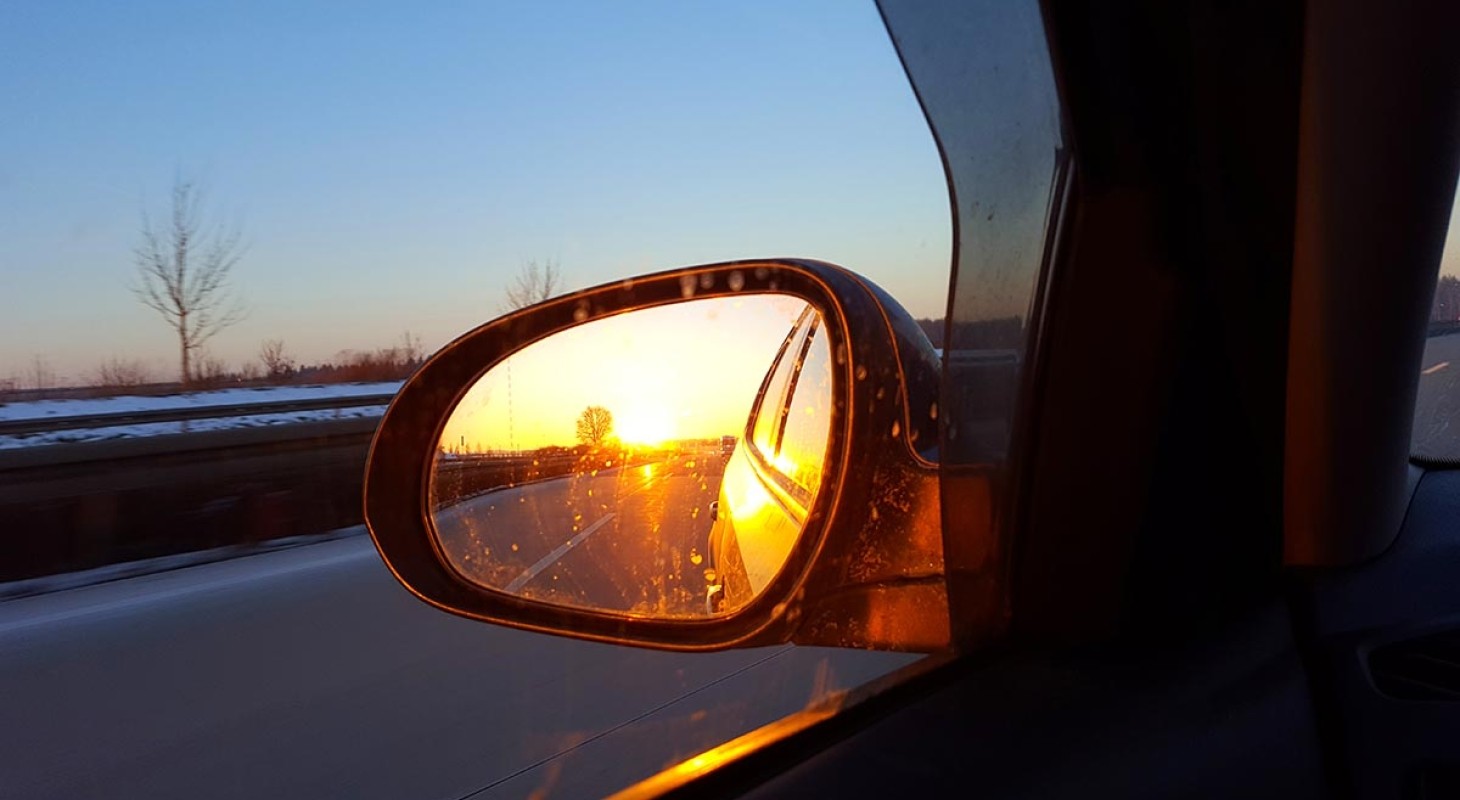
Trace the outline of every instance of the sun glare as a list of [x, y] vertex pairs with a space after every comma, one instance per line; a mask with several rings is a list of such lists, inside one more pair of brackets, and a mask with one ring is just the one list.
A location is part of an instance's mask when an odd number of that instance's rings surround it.
[[615, 418], [615, 428], [619, 439], [625, 443], [651, 446], [663, 444], [674, 436], [674, 428], [672, 416], [662, 408], [639, 406], [625, 409]]

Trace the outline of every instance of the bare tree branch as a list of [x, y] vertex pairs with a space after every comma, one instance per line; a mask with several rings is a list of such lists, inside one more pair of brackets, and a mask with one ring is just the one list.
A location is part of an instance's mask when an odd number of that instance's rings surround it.
[[562, 281], [559, 264], [551, 260], [546, 261], [540, 266], [537, 260], [527, 262], [506, 291], [505, 310], [513, 310], [527, 307], [551, 298], [561, 291]]
[[277, 381], [290, 377], [294, 373], [296, 366], [294, 359], [286, 353], [283, 339], [270, 339], [263, 342], [260, 347], [259, 358], [269, 379]]
[[144, 208], [138, 244], [132, 252], [137, 275], [131, 290], [143, 305], [157, 312], [179, 337], [180, 381], [187, 386], [196, 378], [192, 363], [196, 352], [217, 333], [241, 321], [247, 312], [239, 299], [234, 296], [229, 283], [232, 271], [249, 249], [239, 229], [210, 225], [203, 215], [204, 193], [187, 179], [179, 175], [172, 186], [170, 214], [166, 225], [157, 225]]

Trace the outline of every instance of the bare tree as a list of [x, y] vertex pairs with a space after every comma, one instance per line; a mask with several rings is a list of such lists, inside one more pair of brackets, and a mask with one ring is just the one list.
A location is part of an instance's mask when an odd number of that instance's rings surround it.
[[149, 371], [145, 363], [140, 360], [127, 361], [113, 356], [109, 361], [104, 362], [98, 367], [95, 378], [97, 386], [105, 388], [130, 388], [144, 385], [150, 382]]
[[506, 310], [520, 309], [549, 299], [560, 292], [562, 288], [562, 279], [559, 265], [551, 259], [540, 265], [535, 259], [526, 263], [506, 291]]
[[576, 423], [576, 436], [582, 443], [594, 447], [601, 445], [610, 436], [613, 426], [612, 414], [609, 410], [601, 406], [587, 406], [580, 415]]
[[286, 353], [283, 339], [270, 339], [261, 343], [259, 354], [259, 360], [262, 364], [267, 377], [272, 380], [281, 380], [289, 377], [294, 373], [296, 366], [294, 359]]
[[44, 356], [34, 355], [27, 376], [27, 382], [30, 389], [41, 391], [53, 388], [58, 384], [57, 374]]
[[193, 378], [194, 385], [200, 388], [209, 389], [217, 388], [230, 381], [232, 377], [229, 372], [228, 366], [222, 359], [205, 352], [199, 352], [196, 357], [193, 367]]
[[402, 367], [408, 370], [412, 370], [424, 361], [425, 354], [420, 336], [407, 330], [401, 335], [400, 344], [396, 347]]
[[202, 346], [220, 331], [242, 320], [245, 309], [233, 294], [229, 282], [232, 270], [248, 249], [239, 230], [209, 224], [203, 213], [203, 193], [190, 181], [179, 176], [173, 183], [169, 220], [164, 224], [156, 224], [144, 209], [142, 217], [141, 240], [134, 252], [138, 280], [131, 289], [143, 304], [159, 313], [178, 335], [181, 381], [186, 386], [196, 377], [192, 359]]

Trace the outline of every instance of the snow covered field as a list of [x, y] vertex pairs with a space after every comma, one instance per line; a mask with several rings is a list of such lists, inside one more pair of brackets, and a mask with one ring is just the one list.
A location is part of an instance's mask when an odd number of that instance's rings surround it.
[[[28, 401], [0, 405], [0, 421], [23, 421], [145, 411], [159, 411], [179, 409], [204, 409], [209, 407], [391, 394], [400, 388], [401, 382], [389, 382], [245, 388], [160, 396], [123, 396], [89, 399]], [[0, 450], [75, 442], [88, 442], [124, 438], [217, 430], [228, 428], [291, 424], [300, 422], [378, 416], [384, 412], [385, 406], [366, 406], [353, 408], [317, 410], [172, 422], [125, 425], [100, 428], [53, 431], [24, 435], [0, 436]]]

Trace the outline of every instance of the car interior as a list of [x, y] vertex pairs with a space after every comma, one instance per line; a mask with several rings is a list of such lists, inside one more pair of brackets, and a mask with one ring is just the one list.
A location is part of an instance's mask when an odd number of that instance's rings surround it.
[[[1020, 392], [1005, 518], [1015, 541], [1005, 636], [868, 701], [863, 713], [830, 719], [702, 777], [654, 789], [759, 796], [977, 793], [986, 796], [1437, 798], [1460, 796], [1460, 660], [1460, 480], [1453, 461], [1409, 459], [1411, 418], [1429, 310], [1460, 160], [1460, 9], [1428, 3], [1048, 3], [1042, 9], [1074, 171], [1047, 272], [1033, 350]], [[912, 3], [883, 0], [883, 15], [925, 106], [929, 91], [909, 56], [959, 26], [921, 27]], [[976, 44], [946, 42], [944, 74], [968, 79], [957, 58]], [[931, 113], [947, 165], [959, 159]], [[943, 4], [947, 18], [981, 13]]]
[[[625, 796], [885, 796], [895, 793], [1005, 797], [1311, 797], [1434, 798], [1460, 795], [1460, 480], [1454, 459], [1410, 459], [1410, 431], [1429, 311], [1460, 165], [1460, 8], [1434, 3], [1117, 3], [1045, 2], [1038, 11], [1058, 88], [1068, 181], [1057, 188], [1019, 383], [994, 520], [1011, 541], [1002, 631], [990, 639], [956, 641], [964, 608], [949, 585], [956, 654], [865, 691], [836, 713], [758, 733], [625, 792]], [[1009, 17], [999, 9], [883, 0], [879, 6], [942, 149], [962, 252], [990, 207], [966, 202], [985, 188], [958, 184], [969, 116], [1000, 114], [1000, 79], [1017, 83], [1017, 56], [998, 65], [975, 53]], [[959, 483], [944, 476], [944, 526], [973, 528], [979, 519], [957, 517]]]

